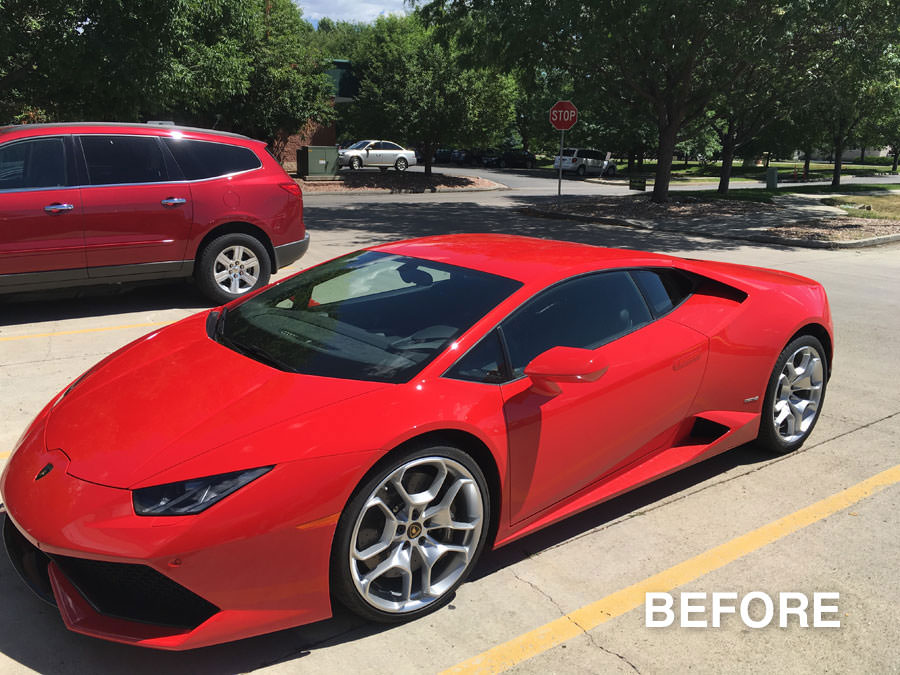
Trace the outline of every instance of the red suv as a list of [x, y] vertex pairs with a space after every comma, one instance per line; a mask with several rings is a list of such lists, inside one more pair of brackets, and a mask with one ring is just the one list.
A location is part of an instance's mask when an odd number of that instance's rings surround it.
[[192, 276], [210, 300], [220, 305], [267, 283], [272, 271], [296, 261], [307, 251], [309, 239], [302, 218], [302, 195], [299, 187], [267, 152], [263, 143], [240, 135], [183, 127], [102, 123], [11, 126], [0, 129], [0, 294], [54, 287]]

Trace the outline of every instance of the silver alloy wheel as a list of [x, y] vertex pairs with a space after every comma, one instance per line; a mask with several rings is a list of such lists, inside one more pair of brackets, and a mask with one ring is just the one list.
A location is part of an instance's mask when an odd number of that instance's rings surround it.
[[361, 597], [370, 605], [385, 612], [401, 614], [419, 610], [437, 600], [453, 586], [466, 570], [477, 550], [484, 521], [483, 497], [474, 477], [465, 466], [449, 458], [433, 456], [408, 461], [389, 474], [368, 497], [355, 523], [350, 542], [349, 563], [352, 580]]
[[228, 293], [236, 295], [246, 292], [254, 288], [259, 279], [260, 271], [260, 263], [256, 255], [250, 248], [240, 245], [233, 245], [225, 248], [216, 256], [214, 263], [213, 274], [215, 281], [221, 289]]
[[802, 438], [808, 433], [816, 419], [823, 392], [824, 378], [824, 368], [820, 354], [811, 346], [803, 346], [795, 351], [786, 361], [775, 388], [773, 407], [773, 420], [776, 433], [785, 443], [792, 443]]

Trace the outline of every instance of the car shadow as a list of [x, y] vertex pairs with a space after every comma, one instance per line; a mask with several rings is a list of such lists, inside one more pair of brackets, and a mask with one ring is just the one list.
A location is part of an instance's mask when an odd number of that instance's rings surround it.
[[6, 326], [100, 316], [113, 316], [171, 309], [201, 309], [211, 306], [196, 287], [187, 281], [173, 280], [61, 289], [4, 295], [0, 295], [0, 326]]
[[[56, 609], [39, 600], [21, 581], [5, 555], [0, 555], [0, 595], [4, 600], [0, 607], [0, 652], [25, 667], [41, 672], [68, 670], [97, 673], [166, 674], [240, 673], [278, 664], [294, 664], [315, 651], [358, 640], [390, 630], [403, 631], [403, 625], [387, 626], [368, 623], [336, 605], [334, 618], [305, 626], [225, 644], [182, 652], [166, 652], [108, 642], [72, 633], [65, 628]], [[534, 555], [574, 539], [612, 526], [621, 519], [640, 514], [664, 501], [738, 467], [756, 465], [772, 460], [770, 456], [752, 444], [747, 444], [571, 517], [562, 522], [495, 551], [485, 552], [469, 581], [482, 579]]]

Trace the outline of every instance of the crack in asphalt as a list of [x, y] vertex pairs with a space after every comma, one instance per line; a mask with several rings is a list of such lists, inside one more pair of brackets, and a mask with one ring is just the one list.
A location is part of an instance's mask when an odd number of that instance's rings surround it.
[[535, 557], [573, 542], [621, 524], [635, 517], [639, 517], [707, 490], [747, 476], [833, 441], [866, 429], [896, 417], [900, 416], [900, 411], [897, 411], [804, 447], [790, 453], [756, 465], [741, 473], [721, 479], [690, 491], [677, 494], [657, 504], [624, 515], [589, 531], [572, 537], [563, 542], [548, 547], [527, 557]]
[[[534, 583], [520, 576], [515, 570], [511, 569], [511, 572], [515, 579], [527, 585], [551, 602], [559, 612], [561, 616], [577, 627], [586, 637], [594, 647], [606, 653], [616, 657], [628, 665], [635, 673], [640, 673], [637, 667], [629, 660], [624, 656], [598, 643], [594, 635], [574, 618], [565, 612], [561, 605], [548, 593]], [[527, 557], [532, 557], [530, 553]]]

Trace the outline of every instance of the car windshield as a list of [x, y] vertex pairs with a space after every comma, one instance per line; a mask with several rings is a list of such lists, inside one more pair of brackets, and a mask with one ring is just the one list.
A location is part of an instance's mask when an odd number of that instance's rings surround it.
[[522, 285], [518, 281], [453, 265], [373, 251], [360, 251], [320, 265], [282, 282], [226, 311], [215, 328], [215, 339], [223, 345], [256, 360], [285, 371], [329, 377], [398, 383], [407, 381], [477, 321]]
[[359, 141], [351, 145], [348, 149], [363, 149], [373, 141], [367, 140], [362, 140], [364, 141]]

